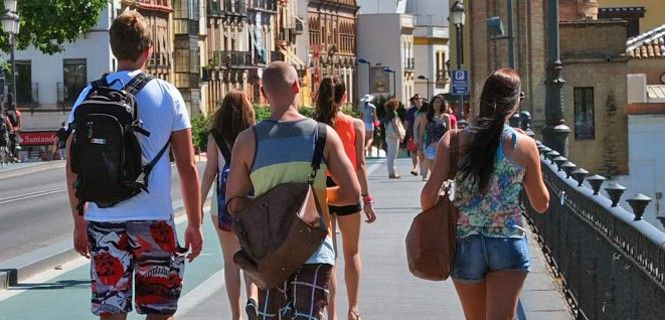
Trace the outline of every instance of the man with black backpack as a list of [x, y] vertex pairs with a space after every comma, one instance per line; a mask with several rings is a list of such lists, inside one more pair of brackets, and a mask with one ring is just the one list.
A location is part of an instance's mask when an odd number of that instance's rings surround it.
[[61, 128], [57, 131], [54, 146], [55, 147], [58, 158], [57, 160], [64, 160], [66, 157], [66, 143], [69, 133], [67, 129], [67, 125], [65, 121], [61, 123]]
[[[132, 309], [132, 296], [135, 296], [136, 311], [150, 319], [173, 319], [182, 287], [185, 258], [191, 261], [200, 254], [202, 246], [200, 190], [193, 152], [190, 121], [181, 95], [173, 85], [145, 74], [141, 70], [150, 58], [152, 46], [149, 25], [137, 11], [127, 11], [116, 18], [109, 31], [112, 51], [118, 62], [118, 71], [104, 76], [84, 89], [75, 103], [68, 120], [68, 130], [72, 132], [67, 139], [67, 183], [74, 222], [74, 248], [82, 255], [91, 259], [92, 294], [92, 313], [104, 319], [124, 319]], [[188, 221], [185, 233], [185, 248], [180, 247], [176, 236], [171, 196], [171, 168], [168, 155], [172, 149], [180, 177], [182, 194]]]
[[6, 119], [10, 122], [12, 130], [10, 130], [9, 135], [9, 151], [12, 159], [11, 160], [18, 163], [18, 151], [19, 147], [18, 144], [19, 140], [18, 137], [19, 133], [22, 129], [22, 116], [16, 105], [13, 94], [9, 93], [7, 97], [7, 108], [5, 111], [5, 115]]

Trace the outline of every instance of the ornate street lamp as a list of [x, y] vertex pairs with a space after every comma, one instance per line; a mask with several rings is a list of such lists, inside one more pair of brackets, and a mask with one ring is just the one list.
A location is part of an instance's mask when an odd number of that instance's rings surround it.
[[371, 69], [371, 62], [368, 60], [361, 58], [360, 58], [356, 61], [360, 64], [367, 64], [368, 66], [368, 88], [367, 93], [370, 94], [371, 94], [372, 89], [371, 88], [371, 73], [370, 75]]
[[429, 78], [423, 75], [419, 75], [416, 79], [425, 80], [427, 84], [427, 97], [429, 97], [433, 95], [433, 93], [431, 90], [431, 83]]
[[1, 19], [3, 31], [8, 34], [11, 48], [11, 53], [10, 57], [11, 61], [12, 77], [12, 89], [14, 101], [16, 101], [17, 97], [16, 72], [15, 59], [15, 37], [19, 32], [20, 25], [19, 24], [19, 17], [16, 12], [17, 0], [4, 0], [5, 10]]
[[393, 97], [396, 97], [396, 72], [389, 67], [384, 67], [382, 72], [391, 73], [393, 74]]
[[[456, 28], [457, 69], [460, 70], [462, 69], [463, 59], [463, 29], [465, 21], [465, 10], [461, 0], [456, 0], [453, 4], [450, 9], [450, 16], [451, 22]], [[460, 95], [456, 113], [458, 120], [458, 126], [462, 128], [466, 127], [466, 121], [464, 115], [464, 96]]]
[[564, 109], [562, 100], [562, 88], [565, 82], [561, 75], [563, 65], [560, 59], [559, 30], [559, 0], [552, 0], [548, 2], [548, 23], [547, 27], [548, 39], [548, 70], [546, 84], [546, 101], [545, 110], [546, 126], [543, 131], [543, 140], [544, 144], [561, 153], [562, 156], [567, 156], [567, 137], [571, 130], [564, 122]]

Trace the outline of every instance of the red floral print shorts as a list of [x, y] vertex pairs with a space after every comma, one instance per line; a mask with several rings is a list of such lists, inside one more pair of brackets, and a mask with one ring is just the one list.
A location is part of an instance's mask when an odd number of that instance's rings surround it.
[[134, 280], [136, 312], [140, 314], [155, 314], [170, 315], [176, 313], [177, 303], [180, 296], [184, 271], [184, 249], [179, 247], [173, 221], [163, 220], [154, 220], [150, 221], [100, 222], [89, 221], [88, 226], [88, 234], [91, 250], [91, 265], [92, 313], [98, 316], [106, 316], [132, 312], [132, 285]]

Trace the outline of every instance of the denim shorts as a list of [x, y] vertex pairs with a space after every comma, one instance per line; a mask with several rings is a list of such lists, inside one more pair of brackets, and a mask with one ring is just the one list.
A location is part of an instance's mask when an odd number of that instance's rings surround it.
[[487, 273], [493, 271], [516, 271], [529, 272], [531, 258], [529, 252], [527, 238], [498, 238], [488, 237], [481, 235], [472, 235], [457, 240], [456, 258], [451, 277], [455, 280], [460, 282], [471, 283], [483, 281]]

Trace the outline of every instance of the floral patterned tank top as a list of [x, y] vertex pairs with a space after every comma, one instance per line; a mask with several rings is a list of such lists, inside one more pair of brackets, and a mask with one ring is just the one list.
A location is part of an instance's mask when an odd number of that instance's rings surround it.
[[502, 135], [501, 145], [497, 149], [493, 173], [486, 194], [480, 194], [468, 180], [462, 180], [459, 172], [455, 178], [455, 197], [454, 204], [459, 210], [459, 214], [457, 230], [457, 237], [462, 238], [474, 235], [483, 235], [488, 237], [511, 238], [521, 238], [525, 236], [521, 205], [520, 204], [520, 196], [523, 189], [522, 182], [526, 169], [504, 156], [503, 147], [503, 141], [512, 141], [512, 148], [517, 145], [517, 134], [512, 128], [505, 126]]

